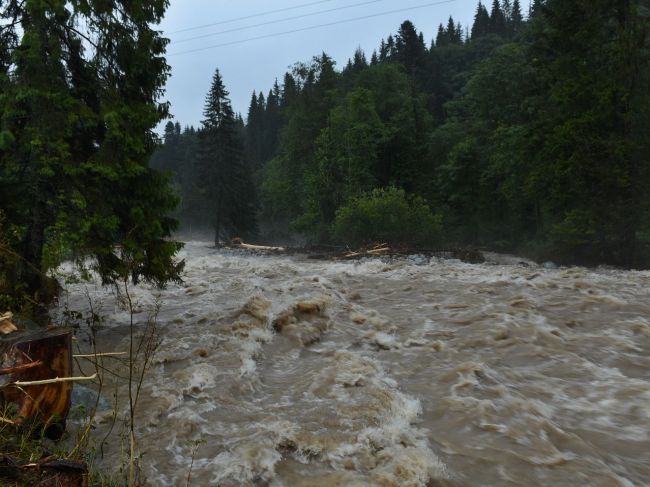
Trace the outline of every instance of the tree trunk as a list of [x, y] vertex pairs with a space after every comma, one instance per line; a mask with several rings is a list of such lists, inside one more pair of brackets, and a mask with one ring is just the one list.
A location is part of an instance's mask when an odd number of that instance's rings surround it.
[[218, 196], [216, 212], [215, 231], [215, 246], [219, 246], [219, 239], [221, 226], [222, 206], [223, 197], [223, 193], [224, 192], [220, 191]]

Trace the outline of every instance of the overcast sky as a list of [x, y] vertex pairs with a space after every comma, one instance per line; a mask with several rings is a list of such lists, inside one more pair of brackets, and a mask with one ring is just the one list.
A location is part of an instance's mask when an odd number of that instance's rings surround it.
[[[359, 45], [369, 56], [383, 37], [396, 32], [402, 21], [410, 19], [423, 34], [428, 45], [435, 35], [439, 23], [446, 23], [450, 14], [464, 26], [471, 25], [478, 0], [451, 0], [444, 3], [432, 0], [182, 0], [172, 0], [161, 29], [171, 40], [168, 50], [168, 62], [172, 68], [172, 75], [168, 82], [166, 98], [171, 102], [173, 117], [184, 126], [190, 124], [197, 126], [201, 122], [203, 101], [215, 69], [219, 68], [230, 93], [234, 109], [245, 117], [253, 90], [268, 92], [277, 77], [280, 82], [288, 68], [296, 62], [309, 60], [323, 51], [332, 56], [340, 70]], [[348, 20], [353, 21], [275, 36], [279, 33]], [[264, 36], [272, 36], [245, 42], [238, 41]], [[209, 47], [235, 42], [228, 46]], [[373, 16], [359, 21], [355, 18]], [[186, 40], [199, 36], [206, 36], [198, 39]]]

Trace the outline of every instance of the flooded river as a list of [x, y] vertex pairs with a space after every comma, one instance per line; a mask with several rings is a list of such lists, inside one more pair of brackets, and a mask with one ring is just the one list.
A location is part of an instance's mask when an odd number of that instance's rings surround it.
[[[159, 293], [162, 304], [158, 320], [161, 343], [142, 392], [138, 425], [143, 469], [149, 485], [185, 485], [193, 456], [192, 485], [299, 487], [326, 486], [560, 486], [626, 487], [650, 485], [650, 272], [547, 268], [499, 259], [479, 265], [419, 257], [390, 261], [333, 262], [286, 256], [259, 256], [222, 252], [193, 241], [181, 253], [186, 262], [185, 282], [159, 292], [142, 287], [134, 290], [141, 323]], [[105, 322], [98, 338], [103, 349], [126, 350], [129, 315], [118, 308], [110, 291], [88, 286], [89, 293]], [[84, 284], [70, 284], [68, 305], [79, 310], [85, 307]], [[114, 439], [105, 446], [105, 464], [118, 463], [120, 444]]]

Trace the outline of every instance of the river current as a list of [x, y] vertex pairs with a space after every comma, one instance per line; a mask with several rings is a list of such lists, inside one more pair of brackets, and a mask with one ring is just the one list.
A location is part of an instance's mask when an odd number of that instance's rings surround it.
[[[137, 305], [136, 326], [140, 328], [156, 298], [162, 302], [157, 322], [161, 342], [142, 389], [137, 418], [143, 472], [150, 486], [185, 485], [191, 463], [191, 485], [296, 487], [337, 486], [469, 486], [572, 486], [615, 487], [650, 486], [650, 272], [575, 268], [547, 268], [495, 255], [480, 265], [424, 257], [350, 262], [317, 261], [298, 256], [263, 256], [217, 250], [202, 242], [189, 242], [181, 253], [186, 262], [184, 283], [159, 291], [144, 286], [132, 289]], [[97, 339], [103, 351], [127, 350], [129, 314], [117, 306], [115, 295], [99, 286], [68, 284], [67, 307], [85, 310], [88, 292], [103, 323]], [[117, 465], [122, 454], [118, 439], [104, 445], [104, 465]], [[96, 433], [100, 438], [108, 426], [105, 418]]]

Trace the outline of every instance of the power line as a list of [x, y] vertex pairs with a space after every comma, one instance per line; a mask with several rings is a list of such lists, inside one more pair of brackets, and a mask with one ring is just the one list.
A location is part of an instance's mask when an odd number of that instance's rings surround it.
[[220, 25], [226, 24], [258, 17], [288, 11], [331, 2], [335, 0], [320, 0], [317, 1], [285, 8], [263, 12], [246, 16], [231, 19], [203, 25], [191, 27], [170, 32], [167, 34], [172, 34], [190, 31]]
[[353, 18], [322, 24], [286, 31], [271, 34], [263, 35], [235, 41], [184, 51], [168, 54], [168, 56], [175, 56], [203, 51], [223, 47], [229, 46], [252, 41], [264, 39], [321, 28], [368, 19], [400, 12], [409, 11], [450, 3], [453, 3], [457, 0], [444, 0], [425, 4], [412, 7], [399, 9]]
[[349, 9], [362, 6], [381, 2], [386, 0], [371, 0], [363, 2], [314, 12], [299, 15], [260, 23], [211, 33], [174, 41], [170, 44], [177, 44], [219, 35], [273, 24], [309, 17], [331, 12]]

